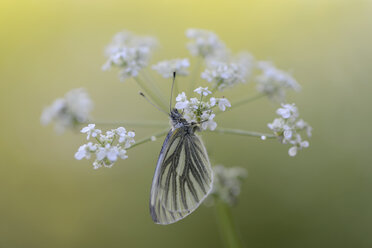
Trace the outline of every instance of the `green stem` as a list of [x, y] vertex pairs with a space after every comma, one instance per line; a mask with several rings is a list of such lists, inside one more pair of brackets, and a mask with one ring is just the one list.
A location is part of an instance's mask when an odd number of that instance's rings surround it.
[[243, 246], [240, 236], [238, 232], [236, 224], [234, 222], [230, 206], [226, 203], [219, 199], [216, 199], [215, 209], [216, 211], [217, 222], [219, 227], [220, 233], [223, 238], [226, 247], [231, 248], [242, 248]]
[[164, 100], [166, 99], [162, 92], [160, 90], [155, 82], [149, 75], [147, 70], [145, 69], [141, 71], [141, 74], [144, 79], [150, 86], [154, 91], [154, 92], [157, 96], [163, 103], [163, 104], [167, 105], [167, 102]]
[[148, 142], [152, 141], [153, 137], [157, 138], [161, 137], [165, 135], [169, 132], [169, 129], [165, 129], [167, 130], [164, 130], [160, 132], [154, 134], [142, 139], [134, 143], [131, 147], [126, 150], [128, 150], [132, 148]]
[[167, 110], [167, 106], [166, 106], [165, 102], [151, 90], [147, 87], [146, 82], [145, 82], [139, 77], [134, 77], [135, 80], [140, 87], [149, 98], [161, 108], [165, 111]]
[[276, 136], [272, 134], [262, 133], [251, 131], [242, 130], [238, 129], [226, 128], [221, 128], [219, 127], [212, 131], [208, 130], [206, 130], [207, 132], [225, 134], [229, 134], [243, 136], [258, 137], [260, 138], [265, 137], [265, 139], [272, 139], [276, 138]]
[[177, 84], [178, 81], [176, 77], [175, 79], [175, 83], [174, 84], [175, 88], [175, 92], [174, 96], [177, 97], [179, 93], [178, 82]]
[[191, 78], [189, 91], [188, 95], [190, 96], [195, 88], [196, 80], [197, 79], [200, 72], [201, 67], [203, 59], [203, 58], [198, 56], [196, 59], [196, 63], [193, 71], [190, 78]]
[[92, 123], [96, 124], [97, 125], [119, 126], [123, 126], [140, 127], [146, 127], [150, 128], [159, 127], [165, 127], [169, 126], [169, 123], [158, 121], [114, 121], [102, 121], [93, 120], [86, 122], [80, 124], [86, 125]]
[[100, 141], [98, 137], [95, 137], [96, 141], [101, 145], [103, 146], [102, 142]]
[[[241, 99], [232, 103], [230, 108], [227, 108], [225, 112], [228, 111], [229, 111], [235, 108], [243, 105], [247, 103], [252, 102], [261, 98], [266, 95], [264, 94], [258, 94], [256, 95]], [[225, 111], [223, 111], [219, 110], [214, 113], [217, 115], [221, 113]]]

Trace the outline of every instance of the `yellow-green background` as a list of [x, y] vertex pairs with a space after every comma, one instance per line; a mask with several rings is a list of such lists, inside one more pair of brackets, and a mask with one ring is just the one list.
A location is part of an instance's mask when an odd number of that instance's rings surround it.
[[[95, 102], [94, 118], [104, 120], [166, 120], [163, 116], [137, 96], [138, 89], [133, 82], [119, 83], [116, 72], [102, 72], [100, 68], [104, 61], [103, 48], [117, 31], [128, 29], [141, 34], [150, 34], [158, 37], [161, 45], [153, 60], [186, 56], [184, 29], [194, 27], [214, 30], [234, 52], [247, 48], [257, 59], [271, 59], [281, 68], [290, 70], [304, 88], [299, 94], [290, 94], [289, 100], [298, 103], [302, 117], [315, 127], [310, 147], [292, 159], [287, 154], [287, 147], [275, 141], [261, 141], [254, 138], [219, 135], [203, 135], [213, 162], [248, 168], [249, 176], [243, 187], [238, 206], [232, 210], [247, 247], [372, 247], [372, 170], [371, 166], [372, 18], [371, 1], [280, 0], [204, 1], [182, 1], [46, 0], [1, 0], [0, 5], [0, 200], [0, 247], [46, 247], [50, 248], [87, 247], [222, 247], [215, 221], [214, 210], [203, 206], [185, 220], [169, 226], [159, 226], [152, 223], [148, 209], [149, 190], [161, 140], [130, 150], [128, 160], [118, 162], [112, 169], [92, 170], [91, 161], [75, 161], [72, 155], [85, 140], [84, 135], [68, 132], [61, 136], [55, 134], [52, 127], [43, 128], [39, 121], [42, 108], [72, 88], [85, 87]], [[267, 131], [266, 124], [274, 118], [277, 105], [263, 99], [247, 106], [234, 110], [217, 120], [220, 126], [242, 128], [249, 130]], [[246, 85], [225, 94], [231, 100], [253, 93], [254, 86]], [[157, 130], [136, 129], [138, 138]], [[164, 92], [169, 89], [169, 83], [161, 82]]]

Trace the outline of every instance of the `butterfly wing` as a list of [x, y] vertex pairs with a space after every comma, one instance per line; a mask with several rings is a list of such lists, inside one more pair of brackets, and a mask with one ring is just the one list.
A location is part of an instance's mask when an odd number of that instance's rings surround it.
[[158, 224], [170, 224], [182, 219], [194, 211], [207, 196], [212, 189], [213, 174], [206, 150], [200, 138], [193, 133], [189, 133], [185, 127], [181, 127], [169, 132], [163, 144], [159, 157], [152, 184], [150, 199], [150, 211], [153, 221]]

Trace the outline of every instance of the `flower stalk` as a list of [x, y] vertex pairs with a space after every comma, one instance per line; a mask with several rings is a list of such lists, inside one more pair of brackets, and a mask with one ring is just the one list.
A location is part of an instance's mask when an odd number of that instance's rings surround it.
[[141, 74], [144, 79], [152, 89], [152, 92], [161, 100], [163, 104], [167, 105], [167, 102], [164, 100], [166, 99], [163, 94], [160, 90], [156, 83], [154, 81], [149, 75], [147, 70], [145, 69], [141, 71]]
[[155, 128], [160, 127], [160, 128], [169, 126], [169, 123], [161, 121], [104, 121], [98, 120], [100, 121], [92, 120], [88, 122], [81, 123], [82, 125], [86, 125], [90, 123], [94, 123], [98, 125], [107, 126], [127, 126], [131, 127], [148, 128]]
[[155, 94], [152, 90], [148, 88], [145, 81], [144, 81], [139, 77], [134, 77], [135, 80], [140, 87], [144, 92], [144, 93], [148, 95], [150, 99], [162, 109], [165, 111], [167, 110], [167, 108], [165, 102], [162, 101], [160, 97]]
[[[241, 99], [236, 101], [231, 104], [233, 106], [228, 110], [231, 110], [235, 108], [243, 105], [254, 101], [259, 99], [265, 96], [265, 94], [261, 94], [261, 93], [256, 95], [244, 98]], [[215, 114], [217, 115], [221, 113], [223, 111], [216, 111]]]
[[142, 139], [136, 142], [129, 148], [128, 149], [128, 150], [139, 145], [152, 141], [154, 141], [154, 139], [159, 138], [165, 135], [169, 132], [169, 129], [168, 129], [161, 131], [152, 135]]
[[191, 75], [190, 78], [190, 86], [188, 94], [191, 95], [191, 94], [195, 88], [196, 82], [196, 81], [201, 70], [202, 62], [203, 62], [203, 58], [201, 56], [197, 56], [196, 58], [196, 62]]
[[232, 248], [242, 248], [243, 246], [238, 229], [235, 223], [231, 212], [231, 208], [228, 204], [217, 197], [216, 196], [215, 211], [216, 215], [217, 223], [219, 227], [220, 233], [224, 241], [225, 245], [225, 247]]
[[262, 133], [251, 131], [242, 130], [238, 129], [226, 128], [219, 128], [221, 127], [217, 128], [213, 131], [209, 131], [207, 132], [211, 132], [223, 134], [228, 134], [237, 135], [254, 137], [258, 137], [262, 139], [272, 139], [276, 138], [276, 136], [272, 134]]

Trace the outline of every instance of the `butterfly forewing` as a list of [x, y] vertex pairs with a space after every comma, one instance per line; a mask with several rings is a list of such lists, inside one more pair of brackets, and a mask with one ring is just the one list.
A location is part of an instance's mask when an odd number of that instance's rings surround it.
[[200, 138], [193, 133], [188, 132], [186, 127], [181, 127], [169, 132], [163, 144], [159, 157], [152, 184], [150, 200], [150, 210], [153, 221], [159, 224], [168, 224], [173, 223], [183, 218], [195, 210], [210, 192], [212, 188], [212, 181], [213, 177], [211, 167], [206, 150]]

